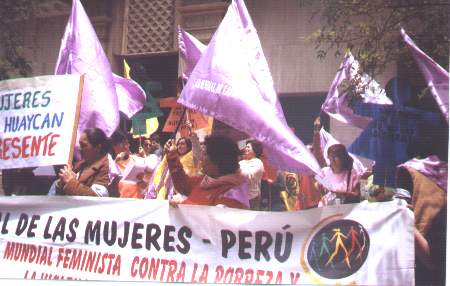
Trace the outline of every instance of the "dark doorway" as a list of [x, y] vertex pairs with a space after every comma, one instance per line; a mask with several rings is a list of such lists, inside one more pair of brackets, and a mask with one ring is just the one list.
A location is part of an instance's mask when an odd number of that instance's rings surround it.
[[329, 117], [325, 114], [321, 114], [321, 106], [326, 97], [326, 94], [310, 94], [306, 95], [300, 94], [290, 94], [286, 95], [280, 94], [280, 100], [287, 122], [290, 127], [295, 129], [296, 136], [305, 144], [312, 143], [313, 133], [313, 123], [317, 116], [321, 116], [322, 125], [329, 131]]

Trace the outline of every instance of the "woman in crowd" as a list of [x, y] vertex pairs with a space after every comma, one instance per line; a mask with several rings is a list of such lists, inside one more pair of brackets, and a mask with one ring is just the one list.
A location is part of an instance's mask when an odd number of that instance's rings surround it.
[[244, 159], [239, 162], [240, 168], [242, 173], [246, 176], [249, 181], [249, 193], [250, 208], [253, 210], [260, 210], [261, 200], [261, 181], [264, 171], [264, 167], [263, 162], [259, 159], [262, 154], [262, 144], [254, 140], [248, 140], [245, 147], [244, 152]]
[[[181, 136], [174, 145], [180, 158], [181, 165], [183, 166], [184, 170], [188, 176], [195, 176], [200, 175], [199, 159], [200, 149], [201, 149], [199, 139], [196, 133], [192, 129], [192, 124], [188, 121], [183, 123], [182, 129], [187, 130], [189, 133], [183, 132], [189, 137]], [[167, 171], [167, 159], [164, 155], [161, 162], [156, 169], [152, 178], [151, 179], [152, 182], [148, 192], [146, 198], [153, 198], [165, 200], [167, 199], [181, 201], [187, 198], [176, 191]], [[155, 187], [157, 186], [165, 186], [163, 187]]]
[[57, 194], [77, 196], [92, 196], [107, 197], [109, 194], [107, 187], [109, 183], [109, 166], [107, 154], [109, 148], [108, 139], [102, 130], [95, 128], [89, 128], [82, 133], [79, 140], [80, 150], [82, 160], [77, 163], [73, 169], [70, 165], [66, 165], [59, 173], [59, 178], [54, 185]]
[[245, 178], [240, 174], [238, 160], [239, 150], [235, 142], [228, 138], [220, 136], [211, 136], [205, 138], [201, 159], [202, 171], [204, 175], [200, 176], [189, 177], [181, 164], [179, 151], [173, 140], [169, 140], [166, 144], [164, 148], [170, 172], [174, 186], [178, 192], [188, 197], [179, 203], [186, 204], [211, 205], [211, 206], [220, 205], [228, 207], [245, 209], [248, 208], [248, 202], [247, 195], [241, 185], [245, 183]]
[[176, 146], [178, 154], [180, 158], [180, 161], [183, 166], [184, 169], [188, 176], [192, 176], [196, 175], [196, 171], [192, 149], [192, 142], [190, 138], [186, 137], [180, 137], [176, 143]]
[[[347, 151], [344, 145], [340, 144], [334, 144], [329, 147], [327, 151], [327, 156], [330, 162], [330, 166], [326, 166], [322, 168], [322, 176], [316, 177], [319, 181], [315, 183], [315, 187], [324, 194], [321, 199], [318, 206], [323, 206], [335, 204], [337, 198], [342, 203], [354, 203], [360, 201], [359, 178], [356, 171], [353, 168], [353, 160]], [[325, 165], [325, 159], [324, 159], [320, 144], [320, 129], [321, 127], [320, 120], [316, 120], [314, 124], [313, 152], [321, 166]]]

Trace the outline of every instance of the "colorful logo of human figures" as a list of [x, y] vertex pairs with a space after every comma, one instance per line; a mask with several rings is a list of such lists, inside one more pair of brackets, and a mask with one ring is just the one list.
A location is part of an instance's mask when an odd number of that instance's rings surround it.
[[354, 273], [362, 266], [366, 259], [369, 251], [370, 243], [369, 237], [362, 225], [355, 221], [351, 220], [337, 220], [328, 224], [319, 230], [310, 241], [307, 252], [307, 260], [311, 268], [318, 274], [323, 277], [331, 279], [338, 279], [350, 276]]

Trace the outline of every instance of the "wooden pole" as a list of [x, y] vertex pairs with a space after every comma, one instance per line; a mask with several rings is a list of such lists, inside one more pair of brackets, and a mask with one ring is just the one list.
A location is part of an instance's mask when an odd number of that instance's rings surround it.
[[[175, 139], [176, 137], [176, 135], [181, 125], [184, 120], [184, 119], [186, 112], [187, 108], [185, 107], [183, 107], [183, 111], [179, 121], [171, 138], [171, 139]], [[181, 80], [181, 84], [178, 85], [181, 86], [180, 95], [184, 88], [185, 84], [183, 79], [179, 79]]]
[[80, 112], [80, 108], [82, 96], [84, 84], [84, 74], [80, 76], [79, 89], [76, 107], [75, 113], [75, 117], [73, 129], [72, 136], [71, 146], [68, 160], [68, 164], [71, 165], [73, 160], [74, 150], [76, 142], [77, 136], [78, 123], [79, 119]]

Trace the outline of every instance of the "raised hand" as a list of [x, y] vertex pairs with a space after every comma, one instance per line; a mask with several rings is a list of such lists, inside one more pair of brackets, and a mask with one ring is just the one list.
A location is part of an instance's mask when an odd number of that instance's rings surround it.
[[164, 146], [164, 152], [166, 155], [171, 154], [178, 151], [177, 150], [176, 144], [174, 139], [169, 139]]

